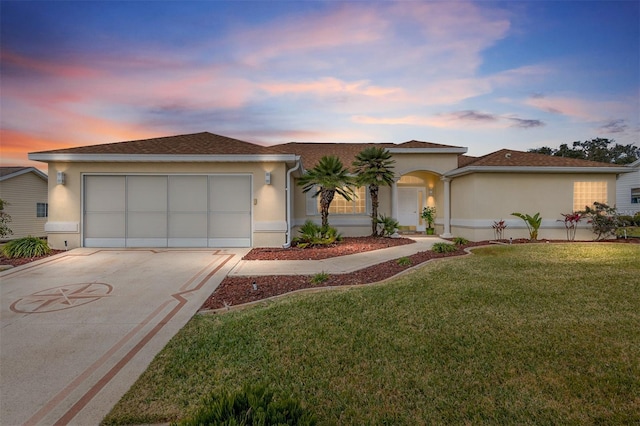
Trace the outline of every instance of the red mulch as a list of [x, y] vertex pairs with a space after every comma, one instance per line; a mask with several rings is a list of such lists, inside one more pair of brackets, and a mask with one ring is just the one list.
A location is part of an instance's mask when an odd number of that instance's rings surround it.
[[[408, 257], [411, 262], [407, 265], [399, 265], [396, 259], [346, 274], [338, 274], [330, 275], [328, 280], [320, 284], [311, 283], [313, 276], [301, 275], [284, 275], [247, 277], [243, 276], [226, 277], [214, 292], [206, 301], [201, 308], [203, 310], [223, 308], [256, 301], [302, 289], [317, 287], [340, 286], [371, 283], [384, 280], [412, 267], [432, 259], [464, 255], [464, 248], [490, 244], [489, 240], [469, 243], [459, 247], [457, 251], [449, 253], [436, 253], [432, 251], [420, 252]], [[369, 237], [363, 238], [346, 238], [340, 245], [346, 246], [348, 244], [353, 247], [340, 247], [301, 249], [254, 249], [243, 259], [248, 260], [288, 260], [325, 259], [332, 256], [325, 255], [334, 249], [335, 256], [366, 251], [365, 247], [369, 247], [370, 240], [385, 240], [396, 241], [405, 239], [377, 239]], [[605, 240], [605, 242], [640, 244], [640, 239]], [[527, 239], [512, 240], [514, 244], [520, 244], [531, 243]], [[539, 240], [534, 243], [562, 242], [566, 244], [566, 240], [559, 241]], [[253, 290], [253, 283], [257, 284], [257, 289]], [[359, 242], [366, 243], [359, 247]], [[315, 257], [316, 253], [323, 257]], [[502, 240], [504, 244], [509, 240]]]
[[386, 248], [414, 243], [416, 241], [406, 238], [355, 237], [344, 237], [341, 242], [325, 246], [321, 246], [310, 248], [291, 247], [287, 249], [281, 248], [254, 248], [248, 254], [243, 257], [243, 260], [318, 260]]
[[0, 255], [0, 265], [10, 265], [14, 267], [20, 266], [38, 260], [58, 254], [64, 252], [64, 250], [52, 250], [49, 254], [41, 256], [30, 258], [8, 258], [1, 254]]

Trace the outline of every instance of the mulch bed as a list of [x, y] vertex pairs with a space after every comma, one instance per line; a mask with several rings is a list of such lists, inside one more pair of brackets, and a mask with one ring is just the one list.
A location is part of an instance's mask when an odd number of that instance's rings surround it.
[[[445, 253], [436, 253], [432, 251], [421, 252], [406, 257], [410, 260], [405, 264], [399, 264], [397, 260], [391, 260], [350, 273], [330, 275], [328, 279], [318, 285], [312, 282], [313, 276], [303, 275], [284, 275], [249, 277], [230, 276], [225, 278], [215, 291], [202, 306], [202, 310], [218, 309], [257, 301], [298, 290], [307, 288], [345, 286], [377, 282], [391, 277], [403, 271], [432, 259], [465, 255], [464, 248], [488, 244], [488, 242], [478, 242], [460, 246], [455, 252]], [[252, 286], [255, 282], [257, 289]]]
[[20, 266], [26, 264], [58, 254], [64, 252], [64, 250], [52, 250], [48, 255], [38, 256], [30, 258], [8, 258], [1, 254], [0, 255], [0, 265], [10, 265], [14, 267]]
[[[372, 283], [382, 281], [408, 269], [432, 259], [465, 255], [465, 248], [491, 244], [490, 240], [480, 242], [471, 242], [458, 248], [455, 252], [445, 253], [436, 253], [432, 251], [420, 252], [407, 257], [411, 262], [402, 265], [396, 260], [392, 260], [347, 274], [338, 274], [330, 275], [328, 279], [318, 285], [312, 282], [313, 276], [307, 275], [238, 276], [229, 276], [225, 278], [214, 292], [202, 306], [201, 310], [220, 309], [257, 301], [303, 289], [318, 287], [343, 286]], [[243, 259], [248, 260], [289, 260], [312, 259], [324, 259], [334, 256], [315, 257], [316, 252], [324, 256], [330, 252], [332, 248], [291, 249], [254, 249]], [[333, 248], [334, 253], [354, 253], [366, 251], [363, 246], [358, 248], [358, 238], [343, 240], [343, 246], [349, 243], [352, 247]], [[557, 242], [566, 244], [567, 240], [539, 240], [535, 242], [531, 242], [527, 239], [512, 240], [512, 244], [543, 243]], [[605, 240], [609, 242], [639, 244], [640, 239]], [[374, 238], [366, 237], [360, 242], [366, 242]], [[502, 240], [501, 243], [508, 244], [509, 240]], [[376, 239], [380, 240], [395, 240], [391, 239]], [[257, 289], [253, 290], [255, 282]], [[342, 254], [333, 254], [337, 256]]]
[[387, 238], [365, 237], [344, 237], [341, 242], [325, 246], [321, 246], [310, 248], [301, 248], [293, 246], [287, 249], [281, 248], [254, 248], [248, 254], [243, 257], [243, 260], [319, 260], [346, 255], [409, 244], [415, 243], [414, 240], [407, 238]]

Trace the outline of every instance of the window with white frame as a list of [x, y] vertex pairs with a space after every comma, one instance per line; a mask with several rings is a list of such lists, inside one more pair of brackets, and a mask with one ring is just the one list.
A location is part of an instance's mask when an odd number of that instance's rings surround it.
[[631, 203], [634, 204], [640, 204], [640, 188], [632, 188], [631, 191]]
[[585, 209], [585, 206], [593, 206], [594, 202], [607, 203], [607, 182], [603, 181], [594, 181], [590, 182], [574, 182], [573, 203], [573, 211], [581, 211]]
[[48, 217], [48, 203], [37, 203], [36, 209], [37, 217], [40, 218], [44, 218]]
[[[352, 196], [350, 201], [345, 199], [344, 197], [337, 193], [336, 192], [329, 209], [329, 214], [365, 214], [367, 205], [366, 192], [366, 187], [362, 186], [354, 189], [355, 195]], [[317, 212], [321, 212], [320, 203], [320, 196], [318, 196], [316, 203]]]

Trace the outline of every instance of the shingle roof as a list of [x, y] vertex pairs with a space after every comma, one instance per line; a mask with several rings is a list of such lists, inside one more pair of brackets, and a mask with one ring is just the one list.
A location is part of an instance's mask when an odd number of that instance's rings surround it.
[[264, 154], [271, 152], [266, 147], [235, 139], [206, 132], [189, 134], [140, 140], [93, 145], [39, 152], [34, 154], [149, 154], [172, 155], [241, 155]]
[[0, 177], [3, 177], [29, 168], [31, 167], [19, 167], [15, 166], [17, 167], [0, 167]]
[[330, 155], [338, 156], [345, 167], [350, 167], [356, 156], [364, 149], [371, 146], [382, 147], [388, 149], [393, 148], [422, 149], [445, 148], [460, 148], [454, 146], [437, 144], [429, 142], [424, 142], [413, 140], [401, 144], [387, 143], [321, 143], [323, 142], [310, 143], [292, 142], [270, 147], [274, 152], [301, 155], [304, 167], [308, 169], [313, 167], [323, 156]]
[[482, 166], [493, 167], [497, 166], [514, 167], [605, 167], [617, 166], [609, 163], [603, 163], [586, 160], [572, 158], [558, 157], [542, 154], [525, 152], [505, 149], [503, 149], [477, 158], [473, 161], [458, 167], [465, 167], [469, 166], [476, 167]]
[[20, 175], [28, 173], [33, 173], [42, 179], [47, 181], [48, 177], [45, 173], [39, 170], [34, 167], [16, 166], [6, 166], [4, 167], [0, 167], [0, 181], [7, 179], [11, 179]]

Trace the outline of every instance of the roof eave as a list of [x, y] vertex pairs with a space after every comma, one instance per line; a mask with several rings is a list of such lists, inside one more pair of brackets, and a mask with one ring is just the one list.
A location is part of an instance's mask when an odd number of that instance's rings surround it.
[[295, 163], [296, 159], [296, 155], [282, 154], [236, 154], [214, 155], [190, 154], [173, 155], [161, 154], [82, 154], [60, 153], [29, 153], [28, 158], [35, 161], [47, 162], [280, 162]]
[[391, 153], [394, 154], [464, 154], [469, 150], [465, 147], [448, 147], [444, 148], [390, 148], [386, 149]]
[[33, 173], [40, 178], [46, 182], [48, 181], [48, 176], [43, 172], [34, 167], [29, 167], [24, 169], [23, 169], [13, 173], [0, 177], [0, 181], [4, 181], [9, 179], [14, 178], [23, 174], [29, 173]]
[[443, 176], [448, 177], [456, 177], [473, 173], [587, 173], [610, 174], [628, 173], [633, 171], [626, 167], [615, 166], [607, 167], [583, 167], [551, 166], [467, 166], [446, 172]]

